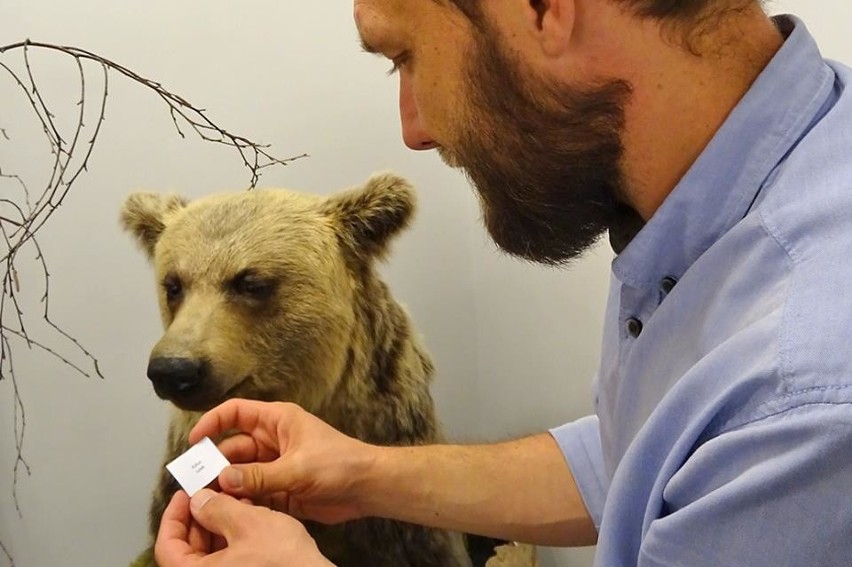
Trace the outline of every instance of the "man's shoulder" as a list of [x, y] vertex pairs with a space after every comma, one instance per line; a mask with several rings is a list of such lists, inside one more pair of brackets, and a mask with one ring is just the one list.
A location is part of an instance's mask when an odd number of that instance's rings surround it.
[[801, 137], [772, 171], [763, 183], [752, 210], [762, 215], [778, 237], [789, 245], [810, 242], [822, 245], [830, 235], [837, 236], [836, 230], [852, 235], [847, 218], [841, 218], [840, 212], [852, 209], [852, 104], [852, 69], [836, 62], [831, 65], [834, 71], [834, 81], [832, 93]]
[[797, 284], [811, 289], [811, 293], [802, 293], [801, 301], [840, 306], [846, 298], [845, 288], [852, 279], [852, 264], [849, 260], [849, 251], [852, 247], [852, 69], [836, 63], [834, 92], [805, 133], [772, 172], [764, 183], [749, 214], [756, 216], [765, 232], [785, 253], [792, 267], [793, 292]]
[[[751, 383], [747, 403], [740, 400], [722, 411], [716, 432], [802, 408], [817, 414], [839, 403], [852, 411], [852, 294], [848, 291], [852, 281], [852, 135], [852, 92], [841, 101], [847, 108], [834, 107], [799, 144], [777, 170], [749, 215], [729, 235], [736, 246], [720, 240], [717, 255], [728, 262], [731, 269], [718, 274], [715, 289], [734, 290], [740, 309], [722, 309], [723, 316], [736, 318], [748, 332], [731, 334], [721, 350], [743, 356], [749, 346], [760, 349], [741, 365], [753, 370], [743, 378]], [[746, 345], [741, 349], [731, 348], [738, 344]]]

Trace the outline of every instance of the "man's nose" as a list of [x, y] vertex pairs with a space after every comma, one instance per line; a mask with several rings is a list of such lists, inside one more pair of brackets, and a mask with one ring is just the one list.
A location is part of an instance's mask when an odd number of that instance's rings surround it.
[[403, 141], [408, 148], [415, 150], [427, 150], [436, 148], [438, 145], [424, 127], [422, 123], [418, 106], [410, 81], [403, 71], [400, 75], [400, 97], [399, 102]]

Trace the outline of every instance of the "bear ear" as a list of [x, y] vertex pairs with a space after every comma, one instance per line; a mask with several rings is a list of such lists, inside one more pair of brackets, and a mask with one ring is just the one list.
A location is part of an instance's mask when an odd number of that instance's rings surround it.
[[124, 229], [135, 236], [139, 244], [149, 257], [153, 257], [155, 246], [166, 225], [165, 217], [169, 214], [186, 206], [188, 201], [183, 197], [176, 195], [167, 195], [140, 192], [132, 194], [127, 198], [121, 210], [120, 220]]
[[415, 211], [416, 201], [414, 189], [408, 181], [390, 172], [373, 175], [362, 187], [332, 195], [325, 204], [326, 212], [338, 220], [348, 232], [348, 239], [359, 254], [382, 257], [387, 251], [390, 239], [407, 226]]

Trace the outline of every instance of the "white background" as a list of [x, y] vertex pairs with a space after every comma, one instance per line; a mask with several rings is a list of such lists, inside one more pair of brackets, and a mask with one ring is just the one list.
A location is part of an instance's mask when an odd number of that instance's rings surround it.
[[[589, 385], [596, 363], [611, 253], [604, 244], [566, 270], [543, 269], [499, 256], [480, 227], [476, 201], [462, 177], [442, 166], [434, 154], [409, 152], [401, 144], [396, 107], [396, 83], [382, 75], [388, 64], [359, 52], [349, 2], [249, 2], [152, 0], [148, 2], [5, 0], [0, 5], [0, 46], [24, 39], [74, 45], [99, 53], [165, 85], [200, 106], [224, 127], [271, 145], [280, 156], [309, 152], [310, 158], [265, 174], [261, 183], [327, 193], [357, 183], [376, 170], [391, 168], [411, 178], [419, 188], [420, 210], [413, 228], [399, 240], [385, 273], [397, 297], [407, 305], [439, 366], [434, 391], [440, 414], [454, 440], [485, 441], [528, 434], [575, 419], [591, 411]], [[148, 495], [159, 467], [168, 412], [166, 404], [155, 397], [144, 374], [148, 351], [160, 334], [151, 271], [129, 237], [118, 230], [117, 215], [125, 195], [139, 189], [178, 191], [190, 196], [244, 187], [249, 177], [232, 151], [176, 134], [164, 106], [151, 93], [112, 74], [106, 122], [87, 174], [41, 236], [51, 271], [53, 317], [96, 354], [107, 379], [83, 378], [62, 364], [16, 345], [18, 386], [27, 410], [24, 454], [33, 472], [18, 482], [21, 518], [12, 502], [14, 456], [13, 390], [10, 380], [0, 381], [0, 537], [20, 567], [125, 565], [145, 544]], [[44, 182], [48, 157], [24, 100], [0, 68], [0, 123], [12, 140], [0, 140], [0, 169], [24, 175], [34, 189]], [[771, 11], [801, 14], [829, 57], [852, 62], [852, 48], [846, 27], [852, 22], [852, 5], [846, 0], [791, 0], [770, 5]], [[33, 53], [34, 73], [61, 120], [70, 116], [79, 97], [72, 60]], [[38, 321], [40, 282], [31, 251], [19, 261], [33, 336], [57, 348], [63, 344]], [[590, 566], [592, 549], [569, 551], [542, 550], [542, 565]], [[0, 198], [18, 189], [0, 180]], [[97, 87], [97, 68], [90, 68], [91, 85]]]

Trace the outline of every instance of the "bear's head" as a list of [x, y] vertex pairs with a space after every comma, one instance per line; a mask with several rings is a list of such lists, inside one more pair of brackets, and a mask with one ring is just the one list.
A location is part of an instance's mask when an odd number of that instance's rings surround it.
[[231, 397], [293, 401], [315, 411], [331, 397], [353, 355], [352, 337], [357, 320], [355, 305], [363, 291], [364, 278], [373, 277], [373, 263], [387, 252], [389, 240], [408, 224], [414, 209], [414, 191], [406, 181], [389, 173], [371, 177], [363, 186], [326, 197], [285, 190], [257, 190], [209, 196], [192, 202], [178, 196], [136, 192], [125, 201], [120, 218], [125, 229], [133, 234], [154, 265], [165, 333], [151, 352], [147, 373], [157, 394], [185, 410], [204, 411]]

